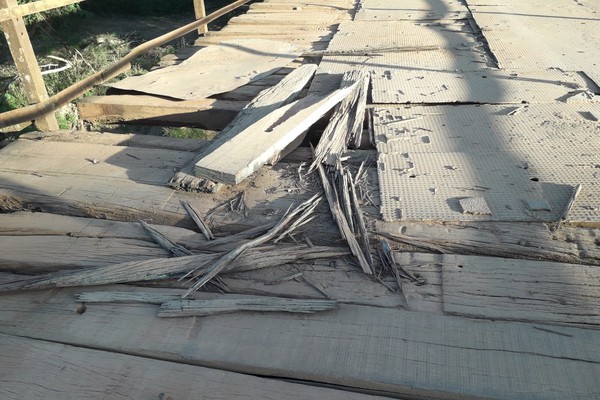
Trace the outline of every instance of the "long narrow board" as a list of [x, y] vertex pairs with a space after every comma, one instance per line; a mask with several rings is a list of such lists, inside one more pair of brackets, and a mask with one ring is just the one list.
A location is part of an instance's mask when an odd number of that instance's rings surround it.
[[[274, 187], [296, 187], [296, 173], [285, 174], [286, 165], [278, 170], [263, 169], [253, 178], [253, 185], [245, 184], [216, 195], [206, 195], [178, 192], [166, 187], [174, 172], [193, 159], [195, 153], [167, 150], [120, 146], [109, 146], [85, 143], [72, 143], [45, 141], [19, 140], [0, 150], [0, 209], [7, 211], [32, 209], [59, 214], [133, 221], [143, 218], [149, 223], [193, 227], [192, 223], [180, 201], [191, 203], [203, 216], [211, 211], [218, 229], [228, 229], [226, 225], [235, 224], [238, 231], [244, 227], [261, 225], [274, 219], [273, 210], [286, 209], [291, 205], [307, 199], [311, 194], [303, 191], [290, 193], [282, 190], [265, 190]], [[238, 213], [222, 207], [242, 191], [246, 192], [245, 201], [249, 214]], [[322, 223], [322, 228], [330, 233], [335, 231]], [[296, 166], [289, 169], [296, 171]]]
[[197, 176], [232, 185], [238, 184], [259, 168], [274, 158], [279, 158], [282, 152], [330, 110], [339, 103], [353, 90], [354, 85], [323, 95], [310, 95], [278, 109], [249, 126], [196, 163], [194, 171]]
[[296, 98], [314, 74], [317, 68], [316, 64], [309, 64], [298, 67], [274, 86], [265, 90], [260, 92], [223, 130], [207, 147], [203, 148], [191, 163], [182, 168], [181, 172], [187, 174], [193, 173], [194, 165], [198, 163], [212, 152], [217, 150], [229, 141], [234, 140], [236, 136], [282, 106], [291, 102]]
[[[260, 39], [238, 39], [207, 47], [197, 52], [191, 57], [180, 64], [155, 70], [144, 75], [127, 78], [109, 86], [123, 90], [134, 90], [140, 92], [184, 100], [202, 100], [212, 95], [229, 91], [250, 82], [269, 75], [288, 64], [301, 54], [297, 47], [286, 43]], [[228, 66], [225, 74], [222, 66], [225, 62]]]
[[77, 105], [80, 116], [84, 121], [99, 122], [129, 122], [136, 121], [187, 124], [192, 124], [210, 130], [219, 130], [224, 128], [247, 103], [242, 101], [220, 100], [210, 99], [186, 101], [179, 101], [145, 95], [111, 95], [109, 96], [90, 96], [78, 100]]
[[551, 233], [545, 224], [539, 222], [523, 223], [497, 222], [463, 222], [458, 224], [417, 222], [390, 222], [376, 221], [377, 232], [406, 245], [410, 245], [435, 252], [443, 251], [452, 254], [474, 255], [554, 261], [579, 264], [600, 264], [600, 251], [595, 242], [600, 230], [591, 228], [583, 228], [563, 225], [557, 233]]
[[518, 323], [473, 321], [462, 318], [369, 307], [342, 305], [337, 311], [311, 316], [236, 314], [201, 319], [183, 318], [160, 320], [156, 317], [157, 307], [142, 305], [88, 305], [84, 314], [75, 314], [74, 289], [0, 296], [0, 332], [93, 348], [149, 356], [237, 372], [299, 379], [365, 389], [386, 391], [400, 397], [452, 399], [596, 399], [600, 394], [600, 337], [595, 330]]
[[32, 399], [36, 398], [48, 400], [79, 399], [99, 400], [108, 398], [116, 400], [143, 399], [170, 399], [201, 398], [206, 400], [227, 399], [243, 399], [254, 400], [270, 398], [287, 399], [378, 400], [384, 398], [344, 391], [297, 384], [189, 365], [103, 351], [81, 348], [60, 344], [0, 334], [0, 397], [5, 400]]
[[600, 329], [600, 267], [594, 266], [485, 257], [444, 255], [441, 258], [443, 304], [444, 312], [469, 317], [499, 320], [511, 320], [582, 326], [596, 329]]

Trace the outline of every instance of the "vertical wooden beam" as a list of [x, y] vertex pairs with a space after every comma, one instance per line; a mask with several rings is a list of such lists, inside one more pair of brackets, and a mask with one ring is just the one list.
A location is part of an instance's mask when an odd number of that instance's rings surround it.
[[[0, 24], [5, 36], [28, 100], [30, 104], [38, 103], [48, 99], [48, 94], [24, 22], [21, 16], [11, 20], [2, 22]], [[43, 116], [35, 121], [38, 129], [45, 131], [59, 130], [57, 120], [52, 112]], [[17, 0], [0, 0], [0, 8], [4, 9], [17, 6]]]
[[[196, 19], [200, 19], [206, 17], [206, 13], [204, 0], [194, 0], [194, 4], [195, 14]], [[205, 25], [201, 25], [198, 29], [198, 34], [202, 35], [208, 32], [208, 28], [207, 24], [203, 24]]]

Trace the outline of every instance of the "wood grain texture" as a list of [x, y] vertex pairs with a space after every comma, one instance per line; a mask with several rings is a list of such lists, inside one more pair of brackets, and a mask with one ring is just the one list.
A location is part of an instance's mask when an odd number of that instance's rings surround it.
[[600, 329], [600, 268], [594, 266], [485, 257], [444, 255], [441, 258], [443, 282], [443, 306], [445, 312], [470, 317], [500, 320], [532, 321], [553, 324], [577, 325], [596, 329]]
[[200, 325], [188, 319], [156, 319], [156, 305], [88, 305], [85, 313], [76, 315], [72, 289], [0, 296], [0, 332], [68, 343], [76, 345], [156, 357], [238, 372], [300, 379], [366, 389], [387, 391], [399, 397], [452, 399], [596, 399], [600, 394], [600, 337], [595, 330], [518, 323], [473, 321], [461, 318], [359, 306], [342, 306], [335, 311], [309, 316], [236, 314], [204, 318]]
[[158, 246], [145, 240], [122, 238], [93, 238], [58, 236], [28, 235], [30, 236], [0, 236], [0, 270], [26, 274], [92, 267], [100, 267], [130, 261], [138, 261], [170, 256], [169, 252], [164, 250]]
[[553, 234], [549, 230], [547, 226], [541, 223], [487, 222], [463, 222], [455, 224], [446, 223], [408, 222], [390, 222], [376, 221], [377, 231], [399, 236], [432, 251], [439, 248], [448, 253], [463, 254], [556, 261], [572, 263], [597, 264], [600, 259], [600, 252], [595, 242], [600, 233], [599, 229], [576, 227], [563, 225], [559, 231]]
[[[302, 53], [296, 47], [287, 43], [253, 38], [232, 40], [204, 48], [180, 64], [155, 70], [140, 76], [129, 77], [109, 86], [123, 90], [132, 90], [145, 93], [184, 100], [201, 100], [213, 95], [226, 92], [271, 74], [291, 62]], [[222, 69], [224, 62], [228, 65], [227, 70]]]
[[[193, 228], [194, 224], [180, 202], [185, 201], [191, 204], [204, 216], [212, 211], [216, 233], [233, 225], [238, 232], [245, 227], [261, 225], [273, 220], [273, 210], [285, 209], [311, 197], [311, 192], [277, 190], [282, 187], [296, 187], [296, 175], [288, 174], [285, 169], [296, 170], [295, 166], [282, 166], [276, 170], [264, 168], [253, 176], [253, 181], [222, 191], [216, 195], [204, 195], [174, 191], [166, 186], [175, 171], [193, 159], [194, 154], [190, 152], [92, 144], [43, 141], [19, 140], [0, 150], [0, 210], [17, 210], [30, 209], [58, 214], [130, 221], [141, 219], [154, 224], [175, 225]], [[231, 212], [226, 208], [218, 208], [243, 191], [246, 193], [247, 215]]]
[[277, 156], [301, 135], [351, 92], [356, 84], [325, 95], [310, 95], [278, 109], [240, 132], [233, 138], [197, 162], [194, 171], [195, 175], [223, 183], [235, 185], [242, 181], [259, 168]]
[[86, 121], [111, 123], [118, 122], [144, 121], [148, 123], [168, 123], [191, 124], [212, 130], [219, 130], [224, 128], [244, 106], [247, 102], [210, 99], [183, 101], [179, 101], [146, 95], [136, 95], [124, 94], [122, 95], [100, 96], [91, 96], [78, 100], [77, 106], [81, 119]]
[[247, 399], [251, 400], [280, 399], [290, 399], [375, 400], [384, 398], [343, 391], [297, 384], [189, 365], [103, 351], [80, 348], [66, 345], [0, 334], [0, 397], [6, 400], [31, 399], [59, 400], [68, 399], [97, 400], [108, 399], [119, 400], [142, 399], [156, 399], [160, 400], [194, 398], [209, 400], [226, 399]]

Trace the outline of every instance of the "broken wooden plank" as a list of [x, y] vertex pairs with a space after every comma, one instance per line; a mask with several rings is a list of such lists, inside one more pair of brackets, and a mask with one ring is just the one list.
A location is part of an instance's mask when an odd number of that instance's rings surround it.
[[108, 398], [117, 400], [136, 399], [157, 399], [162, 400], [194, 397], [214, 400], [220, 397], [235, 400], [257, 400], [271, 397], [284, 400], [301, 398], [309, 400], [384, 400], [384, 398], [334, 389], [268, 379], [214, 369], [106, 351], [89, 349], [44, 341], [0, 334], [0, 397], [7, 400], [42, 398], [46, 400], [80, 399], [101, 400]]
[[157, 304], [159, 305], [166, 302], [180, 300], [181, 294], [156, 293], [152, 292], [113, 291], [99, 291], [95, 292], [91, 292], [75, 293], [74, 298], [77, 302], [88, 303], [138, 303]]
[[231, 140], [225, 143], [196, 163], [194, 174], [201, 177], [228, 184], [234, 185], [239, 183], [262, 166], [281, 153], [286, 147], [307, 130], [337, 104], [343, 100], [354, 89], [354, 85], [334, 91], [327, 95], [309, 95], [300, 100], [280, 108], [261, 119], [253, 125], [240, 132]]
[[[246, 228], [265, 224], [277, 218], [273, 216], [273, 210], [284, 210], [309, 198], [313, 194], [303, 190], [288, 191], [266, 190], [276, 185], [293, 188], [297, 183], [296, 175], [282, 176], [280, 170], [265, 169], [250, 182], [220, 194], [207, 196], [175, 191], [165, 186], [175, 171], [193, 159], [194, 154], [189, 152], [132, 147], [45, 141], [17, 140], [0, 151], [0, 210], [11, 211], [29, 209], [59, 214], [131, 221], [143, 219], [154, 224], [172, 225], [193, 228], [194, 224], [182, 206], [181, 201], [189, 202], [201, 213], [206, 215], [213, 209], [241, 191], [247, 191], [248, 216], [223, 210], [213, 214], [214, 224], [220, 228], [217, 232], [238, 232]], [[327, 224], [314, 224], [313, 228], [323, 231], [331, 230]], [[326, 240], [318, 244], [332, 244]], [[297, 166], [289, 166], [295, 171]]]
[[288, 211], [281, 220], [264, 234], [248, 242], [243, 243], [218, 259], [209, 267], [197, 272], [197, 268], [195, 268], [185, 275], [192, 275], [194, 279], [200, 277], [198, 281], [193, 284], [183, 297], [185, 297], [196, 291], [202, 287], [222, 271], [229, 267], [241, 256], [249, 250], [265, 243], [273, 239], [295, 219], [300, 220], [311, 214], [319, 203], [322, 198], [317, 194], [291, 211]]
[[318, 164], [318, 169], [321, 180], [332, 215], [338, 227], [342, 237], [348, 244], [352, 253], [357, 259], [363, 271], [367, 274], [371, 274], [373, 273], [368, 261], [365, 257], [363, 252], [352, 232], [341, 208], [339, 200], [335, 193], [325, 170], [322, 164]]
[[[221, 258], [220, 254], [213, 253], [171, 258], [160, 258], [109, 265], [102, 267], [86, 269], [75, 271], [68, 271], [38, 276], [18, 276], [11, 280], [0, 282], [0, 291], [11, 291], [53, 287], [65, 287], [103, 285], [117, 283], [152, 281], [177, 277], [191, 270], [201, 273], [206, 272], [211, 265]], [[325, 247], [319, 248], [294, 245], [280, 245], [275, 247], [259, 248], [250, 249], [227, 267], [239, 271], [258, 269], [293, 262], [313, 260], [321, 258], [339, 257], [348, 254], [346, 250]]]
[[376, 232], [392, 235], [394, 240], [434, 252], [489, 256], [553, 261], [582, 264], [599, 264], [600, 255], [594, 239], [598, 234], [598, 229], [565, 226], [553, 235], [543, 223], [485, 222], [463, 222], [456, 224], [438, 224], [411, 222], [386, 222], [376, 221]]
[[194, 221], [205, 237], [208, 241], [216, 239], [215, 238], [210, 228], [200, 215], [198, 211], [189, 203], [183, 202], [184, 207], [190, 216]]
[[144, 229], [152, 238], [155, 242], [170, 253], [177, 257], [188, 256], [194, 254], [184, 247], [172, 241], [168, 238], [152, 227], [148, 224], [141, 220], [137, 222], [139, 222]]
[[289, 103], [295, 99], [314, 74], [317, 66], [313, 64], [306, 64], [294, 70], [274, 86], [263, 91], [246, 106], [242, 110], [207, 147], [200, 151], [194, 160], [182, 168], [170, 182], [170, 186], [187, 190], [192, 188], [198, 191], [207, 191], [204, 186], [208, 185], [211, 192], [220, 187], [209, 179], [193, 177], [195, 165], [211, 153], [229, 141], [234, 140], [235, 136], [252, 126], [257, 122], [282, 106]]
[[141, 239], [121, 238], [95, 238], [67, 236], [49, 236], [41, 234], [18, 235], [0, 235], [0, 271], [7, 271], [24, 274], [41, 273], [63, 270], [97, 267], [132, 261], [140, 261], [169, 256], [169, 253], [158, 246]]
[[[202, 100], [219, 93], [223, 93], [241, 86], [247, 83], [269, 75], [291, 62], [302, 53], [296, 47], [287, 43], [259, 39], [237, 39], [204, 48], [180, 64], [155, 70], [140, 76], [130, 77], [110, 85], [114, 88], [124, 90], [132, 90], [145, 93], [184, 100]], [[222, 67], [225, 62], [228, 66], [225, 75]]]
[[503, 322], [475, 321], [462, 318], [371, 307], [341, 305], [336, 311], [322, 315], [233, 314], [207, 318], [199, 325], [186, 318], [164, 319], [155, 317], [156, 305], [95, 305], [82, 314], [74, 313], [73, 290], [57, 290], [0, 296], [0, 332], [94, 348], [153, 357], [159, 354], [162, 360], [209, 366], [223, 370], [340, 385], [355, 389], [379, 390], [397, 397], [454, 399], [458, 398], [523, 399], [523, 392], [533, 399], [596, 399], [600, 391], [597, 377], [600, 373], [600, 337], [595, 330], [558, 326]]
[[600, 270], [595, 266], [471, 256], [442, 255], [441, 259], [443, 282], [443, 306], [446, 313], [476, 318], [499, 320], [510, 320], [571, 325], [600, 329]]
[[132, 122], [145, 123], [158, 123], [176, 125], [191, 125], [211, 130], [222, 130], [248, 102], [239, 101], [208, 99], [188, 101], [171, 100], [147, 95], [111, 95], [109, 96], [89, 96], [78, 100], [77, 106], [80, 117], [83, 121], [110, 123]]
[[[251, 295], [288, 297], [297, 298], [328, 298], [346, 304], [354, 304], [393, 308], [405, 307], [397, 293], [393, 292], [364, 273], [353, 264], [344, 259], [339, 258], [330, 260], [316, 261], [307, 264], [285, 265], [247, 272], [224, 275], [222, 278], [232, 293]], [[297, 276], [300, 272], [303, 276], [290, 279], [289, 277]]]
[[198, 139], [178, 138], [166, 136], [160, 136], [144, 134], [118, 134], [103, 132], [68, 130], [60, 130], [52, 132], [31, 132], [20, 135], [18, 139], [38, 140], [77, 143], [83, 143], [98, 144], [112, 146], [125, 146], [193, 152], [197, 151], [206, 146], [209, 142], [208, 140]]
[[332, 300], [304, 300], [270, 297], [264, 297], [257, 296], [235, 299], [230, 298], [210, 300], [179, 300], [166, 302], [162, 304], [158, 313], [158, 317], [176, 317], [205, 316], [239, 312], [244, 311], [269, 312], [308, 313], [313, 313], [331, 310], [337, 307], [337, 302]]
[[364, 119], [364, 113], [369, 82], [369, 74], [361, 70], [355, 70], [347, 72], [343, 75], [341, 88], [353, 86], [354, 90], [336, 107], [325, 130], [322, 135], [314, 151], [314, 159], [310, 167], [310, 171], [314, 170], [318, 164], [325, 162], [329, 165], [335, 165], [340, 156], [346, 149], [348, 144], [353, 137], [360, 136], [362, 132], [362, 126]]

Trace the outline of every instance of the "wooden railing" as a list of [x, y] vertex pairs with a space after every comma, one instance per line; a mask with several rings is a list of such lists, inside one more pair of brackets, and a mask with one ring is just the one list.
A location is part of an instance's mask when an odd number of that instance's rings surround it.
[[34, 51], [23, 20], [24, 16], [81, 2], [85, 0], [39, 0], [28, 4], [18, 5], [16, 0], [0, 0], [0, 26], [4, 33], [22, 84], [30, 105], [25, 107], [0, 114], [0, 128], [6, 127], [30, 121], [34, 121], [38, 129], [45, 131], [59, 130], [54, 112], [59, 108], [78, 98], [91, 88], [108, 80], [129, 69], [132, 60], [153, 49], [196, 30], [201, 34], [206, 33], [208, 23], [222, 16], [251, 1], [252, 0], [239, 0], [206, 16], [204, 0], [193, 0], [195, 9], [196, 21], [140, 45], [131, 50], [127, 55], [103, 71], [94, 74], [50, 97], [48, 95]]

